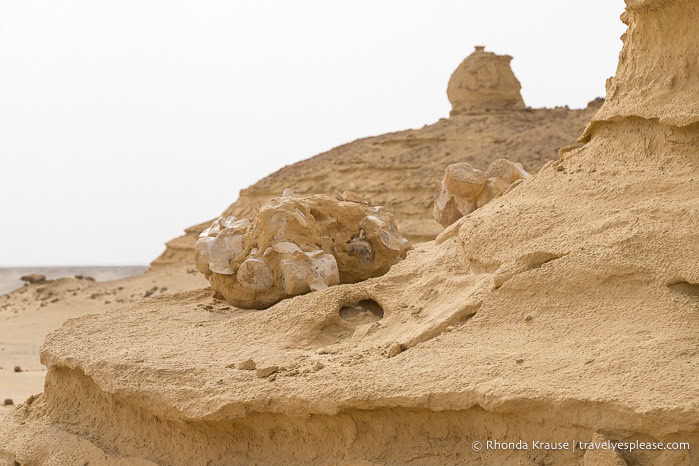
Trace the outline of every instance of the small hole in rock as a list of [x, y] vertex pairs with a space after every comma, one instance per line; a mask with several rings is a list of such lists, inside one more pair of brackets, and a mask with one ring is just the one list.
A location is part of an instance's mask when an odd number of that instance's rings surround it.
[[316, 344], [324, 346], [338, 343], [344, 339], [352, 337], [356, 329], [364, 326], [368, 327], [378, 322], [383, 316], [384, 312], [381, 306], [375, 301], [368, 299], [344, 305], [339, 311], [339, 320], [335, 316], [330, 323], [322, 328], [320, 334], [316, 340]]
[[533, 253], [525, 255], [519, 259], [524, 262], [528, 270], [532, 270], [541, 268], [545, 264], [561, 258], [561, 255], [546, 252], [538, 251]]
[[684, 281], [681, 281], [667, 286], [672, 291], [678, 293], [682, 293], [690, 296], [699, 297], [699, 284], [695, 284]]
[[344, 320], [371, 321], [375, 321], [383, 318], [384, 314], [383, 308], [375, 301], [370, 299], [367, 299], [343, 306], [339, 311], [340, 317]]

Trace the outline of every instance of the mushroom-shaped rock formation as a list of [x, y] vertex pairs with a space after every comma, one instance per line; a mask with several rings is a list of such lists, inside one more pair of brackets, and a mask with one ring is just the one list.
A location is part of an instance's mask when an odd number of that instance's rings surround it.
[[443, 179], [438, 185], [434, 194], [434, 206], [433, 213], [434, 219], [444, 227], [451, 225], [460, 218], [483, 206], [502, 193], [514, 182], [528, 178], [530, 175], [525, 171], [520, 163], [514, 163], [504, 159], [498, 159], [492, 163], [485, 173], [464, 162], [456, 163], [448, 166], [445, 171]]
[[525, 105], [520, 92], [521, 86], [511, 69], [510, 64], [512, 57], [507, 55], [499, 55], [485, 51], [483, 46], [476, 46], [475, 51], [462, 62], [452, 75], [447, 88], [447, 94], [452, 106], [451, 115], [508, 110], [524, 109]]
[[225, 298], [230, 303], [241, 308], [266, 308], [285, 298], [318, 290], [342, 283], [353, 283], [385, 274], [393, 264], [405, 257], [408, 242], [399, 232], [390, 213], [381, 207], [371, 207], [361, 202], [348, 202], [322, 195], [299, 199], [289, 194], [272, 199], [263, 205], [253, 222], [233, 217], [220, 218], [202, 233], [195, 246], [195, 266]]

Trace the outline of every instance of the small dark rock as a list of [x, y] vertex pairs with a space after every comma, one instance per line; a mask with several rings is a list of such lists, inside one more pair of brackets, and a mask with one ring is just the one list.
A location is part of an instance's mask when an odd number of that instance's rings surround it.
[[20, 280], [30, 284], [42, 283], [46, 282], [46, 276], [42, 274], [31, 274], [20, 277]]
[[19, 366], [15, 366], [14, 368], [14, 372], [19, 373], [19, 372], [23, 372], [22, 368]]
[[278, 371], [278, 367], [276, 366], [269, 366], [271, 367], [259, 368], [256, 371], [256, 373], [257, 377], [261, 378], [265, 378], [270, 376]]
[[370, 243], [364, 240], [354, 239], [349, 244], [349, 248], [348, 255], [358, 255], [360, 259], [360, 264], [368, 264], [372, 262], [375, 257], [375, 253]]
[[403, 348], [401, 344], [397, 342], [394, 343], [390, 345], [387, 356], [388, 357], [390, 358], [396, 356], [402, 352]]
[[14, 404], [13, 400], [8, 398], [3, 401], [3, 405], [6, 406], [10, 406], [14, 405]]
[[254, 360], [250, 359], [247, 360], [242, 362], [237, 365], [238, 370], [255, 370], [256, 368], [256, 364]]
[[325, 367], [321, 362], [317, 361], [313, 364], [312, 368], [312, 372], [317, 372], [321, 370]]

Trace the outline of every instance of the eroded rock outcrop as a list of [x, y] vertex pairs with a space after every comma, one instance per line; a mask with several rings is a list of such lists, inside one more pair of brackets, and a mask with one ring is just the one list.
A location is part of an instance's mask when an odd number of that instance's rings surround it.
[[498, 159], [490, 165], [486, 172], [479, 170], [464, 162], [453, 164], [447, 167], [442, 180], [438, 185], [434, 194], [434, 208], [433, 213], [434, 219], [444, 227], [451, 225], [460, 218], [483, 206], [507, 190], [514, 182], [525, 179], [530, 176], [519, 163], [514, 163], [504, 159]]
[[480, 113], [494, 111], [524, 109], [525, 105], [520, 93], [521, 85], [510, 68], [511, 56], [505, 55], [497, 55], [491, 52], [486, 52], [484, 46], [476, 46], [475, 51], [462, 62], [452, 75], [447, 88], [447, 94], [452, 106], [451, 115], [457, 115], [467, 113]]
[[206, 276], [216, 290], [222, 294], [229, 303], [242, 308], [266, 308], [282, 299], [344, 283], [353, 283], [385, 274], [393, 264], [405, 257], [408, 242], [399, 232], [391, 214], [381, 207], [369, 207], [352, 193], [344, 193], [343, 199], [351, 198], [355, 201], [345, 201], [321, 195], [304, 198], [294, 197], [292, 190], [285, 190], [282, 197], [273, 199], [264, 204], [253, 221], [231, 217], [218, 219], [202, 233], [195, 247], [195, 262], [198, 270]]
[[[601, 459], [581, 450], [474, 449], [474, 442], [588, 441], [600, 433], [608, 440], [674, 443], [678, 448], [625, 450], [601, 460], [632, 464], [696, 465], [695, 445], [699, 444], [699, 372], [690, 369], [698, 366], [699, 210], [695, 186], [699, 175], [699, 126], [690, 121], [696, 99], [689, 86], [675, 88], [671, 100], [686, 103], [674, 109], [671, 120], [615, 112], [612, 108], [633, 108], [609, 95], [608, 118], [591, 124], [583, 146], [568, 150], [522, 185], [449, 226], [434, 242], [417, 245], [406, 259], [378, 278], [284, 300], [265, 311], [218, 313], [205, 309], [215, 298], [206, 290], [163, 297], [121, 311], [73, 319], [48, 337], [40, 353], [48, 372], [45, 393], [19, 406], [0, 428], [0, 458], [24, 464], [120, 463], [167, 464], [362, 464], [583, 464]], [[695, 0], [627, 1], [628, 27], [617, 76], [622, 78], [631, 59], [640, 73], [663, 77], [674, 59], [699, 64], [699, 37], [690, 33], [674, 43], [672, 34], [652, 34], [659, 27], [690, 31], [699, 23]], [[342, 310], [369, 299], [382, 309], [358, 321]], [[276, 372], [265, 378], [234, 366], [249, 359]]]
[[[557, 156], [559, 149], [573, 144], [599, 108], [599, 102], [594, 101], [585, 109], [573, 110], [563, 107], [548, 109], [525, 109], [519, 91], [520, 86], [509, 67], [510, 58], [483, 51], [477, 51], [465, 60], [454, 73], [448, 88], [448, 97], [455, 104], [451, 116], [419, 129], [403, 131], [357, 140], [303, 161], [285, 167], [240, 192], [239, 198], [222, 213], [222, 217], [252, 218], [263, 204], [290, 185], [301, 196], [349, 191], [354, 192], [371, 205], [381, 205], [391, 212], [401, 233], [413, 243], [433, 240], [444, 228], [432, 218], [434, 188], [441, 179], [447, 166], [459, 162], [466, 162], [483, 171], [494, 161], [506, 155], [508, 159], [520, 161], [532, 174]], [[186, 229], [185, 235], [168, 242], [166, 251], [152, 263], [154, 267], [177, 265], [191, 266], [194, 244], [202, 230], [211, 225], [210, 220]]]
[[699, 11], [699, 2], [686, 0], [627, 0], [627, 8], [621, 20], [629, 26], [623, 37], [625, 44], [615, 76], [608, 79], [606, 84], [607, 96], [604, 104], [589, 124], [581, 140], [586, 142], [600, 123], [617, 121], [630, 118], [640, 118], [678, 127], [686, 127], [699, 122], [699, 62], [697, 55], [699, 36], [695, 22], [675, 20], [681, 16], [688, 18], [696, 17]]

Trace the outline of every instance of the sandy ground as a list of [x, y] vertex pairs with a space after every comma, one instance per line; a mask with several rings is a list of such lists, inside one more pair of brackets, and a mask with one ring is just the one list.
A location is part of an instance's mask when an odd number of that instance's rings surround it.
[[[108, 312], [145, 299], [170, 293], [209, 286], [207, 281], [191, 268], [173, 267], [115, 280], [101, 282], [72, 278], [62, 278], [43, 284], [28, 285], [0, 297], [0, 405], [7, 399], [13, 400], [14, 406], [0, 406], [0, 423], [15, 406], [33, 395], [42, 392], [46, 369], [39, 361], [39, 349], [48, 333], [58, 328], [69, 319], [91, 314]], [[22, 372], [15, 372], [15, 366], [19, 366]]]

